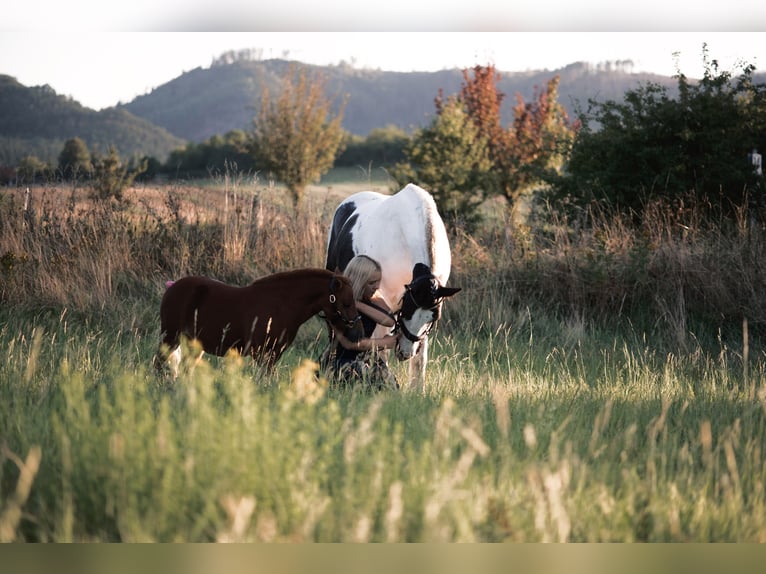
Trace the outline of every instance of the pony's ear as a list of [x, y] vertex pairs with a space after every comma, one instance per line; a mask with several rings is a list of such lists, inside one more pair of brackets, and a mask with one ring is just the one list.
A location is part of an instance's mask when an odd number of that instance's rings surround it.
[[450, 297], [463, 289], [459, 287], [439, 287], [436, 291], [436, 298], [443, 298]]

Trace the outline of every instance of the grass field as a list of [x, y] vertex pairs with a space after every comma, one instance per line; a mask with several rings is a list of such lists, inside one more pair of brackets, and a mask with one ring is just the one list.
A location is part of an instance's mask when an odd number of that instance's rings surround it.
[[[684, 219], [684, 229], [661, 212], [640, 230], [615, 217], [594, 216], [585, 228], [550, 217], [544, 226], [517, 226], [504, 217], [476, 234], [452, 232], [454, 265], [450, 283], [464, 288], [446, 307], [431, 347], [426, 390], [375, 393], [332, 388], [313, 365], [327, 339], [321, 320], [311, 319], [272, 374], [236, 356], [183, 365], [181, 377], [172, 384], [155, 374], [150, 364], [159, 339], [158, 307], [165, 279], [199, 272], [241, 285], [263, 274], [290, 268], [322, 265], [329, 219], [339, 198], [361, 189], [386, 189], [386, 180], [361, 171], [329, 178], [312, 189], [305, 210], [295, 214], [276, 187], [239, 177], [135, 188], [123, 206], [93, 206], [82, 189], [64, 186], [32, 190], [31, 205], [23, 210], [23, 189], [0, 192], [0, 541], [524, 542], [766, 541], [766, 419], [765, 362], [762, 343], [763, 237], [758, 225], [708, 226]], [[393, 363], [398, 378], [405, 380], [406, 364]]]

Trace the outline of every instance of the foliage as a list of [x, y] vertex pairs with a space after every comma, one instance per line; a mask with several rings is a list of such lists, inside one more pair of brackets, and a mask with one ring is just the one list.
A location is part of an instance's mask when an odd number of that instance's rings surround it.
[[431, 192], [442, 216], [454, 222], [461, 221], [464, 225], [472, 226], [478, 221], [477, 209], [485, 198], [483, 186], [487, 173], [492, 167], [486, 138], [480, 137], [479, 130], [465, 110], [460, 100], [453, 97], [441, 106], [439, 113], [430, 126], [416, 133], [405, 150], [408, 162], [399, 164], [390, 172], [401, 184], [412, 180]]
[[405, 156], [405, 148], [411, 137], [402, 129], [393, 125], [389, 125], [383, 128], [375, 128], [365, 137], [347, 134], [342, 150], [335, 162], [336, 167], [388, 167], [404, 160]]
[[50, 180], [52, 176], [52, 168], [37, 157], [33, 155], [23, 157], [17, 167], [16, 175], [18, 183], [23, 184], [28, 184], [38, 182], [42, 182]]
[[559, 77], [555, 76], [548, 81], [544, 90], [536, 89], [532, 102], [525, 102], [521, 95], [517, 94], [512, 123], [506, 128], [502, 127], [500, 109], [505, 95], [498, 90], [499, 75], [493, 66], [484, 66], [473, 67], [473, 78], [469, 77], [468, 70], [464, 70], [464, 83], [460, 94], [467, 112], [479, 130], [479, 134], [487, 140], [492, 167], [486, 184], [488, 194], [502, 196], [512, 207], [519, 196], [542, 182], [549, 180], [558, 170], [567, 154], [577, 126], [569, 121], [566, 111], [558, 102]]
[[132, 115], [123, 109], [110, 108], [100, 111], [88, 109], [70, 98], [58, 94], [49, 86], [25, 87], [11, 77], [0, 74], [0, 158], [0, 165], [16, 165], [24, 156], [35, 155], [48, 164], [55, 165], [60, 151], [65, 141], [77, 137], [83, 140], [91, 151], [107, 153], [110, 146], [116, 147], [123, 156], [130, 157], [147, 155], [154, 156], [164, 161], [171, 150], [184, 144], [184, 140], [151, 123], [145, 119]]
[[94, 154], [92, 165], [92, 179], [91, 183], [93, 199], [104, 201], [112, 199], [122, 202], [124, 191], [132, 185], [138, 175], [146, 171], [147, 165], [145, 161], [133, 168], [122, 162], [116, 149], [112, 147], [107, 155]]
[[253, 158], [250, 154], [248, 136], [243, 130], [232, 130], [222, 136], [218, 135], [211, 137], [204, 142], [197, 144], [190, 142], [183, 148], [172, 151], [162, 170], [169, 175], [176, 177], [192, 178], [197, 177], [206, 177], [213, 173], [223, 173], [230, 166], [235, 166], [236, 170], [246, 172], [254, 170]]
[[766, 126], [766, 86], [753, 83], [754, 66], [742, 64], [740, 77], [735, 80], [730, 72], [719, 69], [718, 61], [708, 59], [707, 50], [703, 48], [704, 77], [698, 82], [693, 82], [679, 71], [676, 76], [677, 96], [672, 98], [666, 87], [651, 82], [627, 91], [622, 102], [589, 100], [589, 110], [579, 113], [583, 126], [578, 135], [567, 168], [567, 177], [560, 183], [559, 192], [581, 202], [603, 199], [619, 209], [640, 212], [652, 197], [679, 201], [691, 194], [699, 201], [709, 201], [730, 214], [732, 207], [742, 206], [748, 195], [760, 195], [752, 168], [748, 163], [748, 153], [761, 142]]
[[285, 77], [282, 91], [274, 100], [268, 90], [262, 94], [261, 108], [251, 135], [252, 152], [257, 169], [272, 173], [277, 180], [285, 184], [296, 208], [301, 205], [306, 186], [316, 181], [331, 168], [343, 142], [344, 133], [341, 126], [343, 110], [333, 117], [330, 100], [325, 96], [322, 77], [310, 78], [306, 70], [291, 69]]
[[58, 169], [63, 178], [70, 180], [89, 176], [93, 168], [91, 160], [91, 155], [85, 142], [79, 136], [66, 141], [62, 150], [58, 158]]
[[[513, 108], [514, 119], [509, 127], [502, 127], [501, 108], [505, 95], [498, 89], [499, 75], [493, 65], [473, 67], [473, 78], [467, 69], [463, 71], [464, 82], [458, 96], [444, 99], [441, 90], [436, 100], [437, 117], [429, 129], [418, 132], [408, 150], [409, 165], [400, 165], [400, 172], [431, 188], [439, 206], [449, 213], [458, 213], [470, 221], [476, 219], [478, 205], [488, 196], [502, 196], [512, 207], [519, 196], [533, 187], [551, 178], [558, 170], [573, 138], [575, 125], [570, 124], [565, 109], [557, 102], [559, 78], [555, 77], [549, 81], [544, 91], [535, 91], [534, 102], [526, 103], [517, 93], [517, 105]], [[469, 120], [473, 127], [468, 130], [466, 124]], [[457, 115], [456, 108], [462, 108], [462, 113]]]

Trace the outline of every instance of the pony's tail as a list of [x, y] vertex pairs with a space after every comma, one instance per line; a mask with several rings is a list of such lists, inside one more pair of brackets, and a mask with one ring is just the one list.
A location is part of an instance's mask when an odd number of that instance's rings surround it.
[[168, 288], [172, 286], [175, 282], [176, 281], [171, 280], [167, 280], [165, 284], [166, 288]]

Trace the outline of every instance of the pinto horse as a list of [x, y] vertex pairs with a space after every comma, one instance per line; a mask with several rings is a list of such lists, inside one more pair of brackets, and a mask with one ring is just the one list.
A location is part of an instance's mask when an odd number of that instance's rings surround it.
[[358, 192], [345, 199], [335, 211], [327, 245], [326, 269], [343, 269], [354, 256], [364, 254], [378, 261], [382, 269], [380, 293], [397, 316], [397, 325], [400, 335], [396, 350], [397, 359], [404, 360], [412, 359], [409, 366], [410, 384], [422, 390], [424, 384], [427, 359], [428, 336], [440, 316], [443, 301], [462, 289], [445, 286], [451, 269], [450, 246], [444, 225], [432, 196], [419, 186], [411, 183], [395, 194], [390, 196], [370, 191]]
[[231, 286], [206, 277], [190, 276], [169, 283], [160, 305], [162, 339], [155, 363], [159, 369], [168, 361], [173, 377], [177, 377], [181, 354], [180, 339], [182, 335], [200, 341], [203, 351], [222, 357], [231, 348], [249, 356], [271, 369], [294, 339], [300, 326], [313, 316], [322, 313], [331, 326], [342, 331], [352, 340], [358, 340], [362, 334], [360, 317], [357, 311], [350, 281], [342, 275], [322, 269], [300, 269], [262, 277], [246, 287]]

